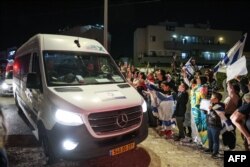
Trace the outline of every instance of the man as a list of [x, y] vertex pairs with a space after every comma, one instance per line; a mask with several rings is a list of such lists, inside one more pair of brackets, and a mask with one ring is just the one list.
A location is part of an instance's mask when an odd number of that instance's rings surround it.
[[177, 126], [179, 130], [179, 132], [178, 136], [175, 136], [177, 137], [173, 139], [176, 141], [179, 141], [180, 139], [185, 138], [184, 128], [183, 124], [185, 117], [186, 109], [186, 105], [189, 99], [187, 91], [186, 91], [188, 87], [187, 86], [185, 83], [181, 83], [178, 88], [178, 94], [176, 98], [176, 107], [172, 116], [172, 118], [175, 118], [177, 123]]
[[235, 111], [231, 116], [230, 119], [231, 119], [233, 123], [242, 134], [244, 137], [244, 141], [245, 149], [246, 151], [250, 151], [250, 93], [248, 93], [243, 96], [243, 105], [237, 109]]
[[58, 74], [56, 70], [55, 69], [55, 65], [53, 60], [51, 59], [47, 59], [45, 62], [46, 64], [47, 78], [49, 82], [57, 81], [58, 79]]

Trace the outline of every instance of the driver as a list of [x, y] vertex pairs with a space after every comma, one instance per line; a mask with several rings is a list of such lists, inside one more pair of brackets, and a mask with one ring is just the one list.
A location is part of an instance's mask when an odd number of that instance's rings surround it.
[[48, 79], [50, 81], [57, 81], [58, 75], [56, 70], [55, 69], [53, 60], [50, 59], [46, 61], [46, 67]]
[[61, 82], [65, 82], [70, 83], [74, 81], [75, 81], [75, 75], [73, 73], [69, 73], [65, 74], [62, 75], [57, 72], [60, 72], [56, 70], [54, 61], [52, 59], [48, 59], [46, 62], [47, 76], [49, 77], [47, 77], [49, 82], [57, 82], [57, 81]]

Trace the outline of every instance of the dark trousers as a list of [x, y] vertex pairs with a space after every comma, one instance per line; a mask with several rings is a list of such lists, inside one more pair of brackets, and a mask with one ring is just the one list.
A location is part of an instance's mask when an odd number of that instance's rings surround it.
[[179, 137], [181, 138], [185, 138], [184, 125], [183, 127], [184, 117], [176, 117], [177, 126], [179, 131]]
[[0, 148], [0, 167], [8, 167], [8, 160], [6, 152], [4, 148]]
[[213, 150], [213, 154], [217, 154], [219, 151], [219, 137], [221, 129], [222, 128], [214, 127], [209, 127], [209, 125], [207, 129], [208, 135], [209, 149], [212, 150]]
[[[234, 130], [230, 131], [227, 131], [222, 134], [222, 140], [224, 145], [229, 147], [229, 149], [234, 149], [236, 145], [236, 127], [233, 123]], [[230, 121], [230, 116], [232, 115], [227, 114], [225, 115]]]

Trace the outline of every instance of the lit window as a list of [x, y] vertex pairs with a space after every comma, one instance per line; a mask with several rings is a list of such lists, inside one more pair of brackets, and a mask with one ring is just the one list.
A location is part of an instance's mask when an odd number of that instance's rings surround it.
[[186, 59], [187, 57], [187, 53], [181, 53], [181, 57], [182, 59]]
[[219, 37], [219, 41], [222, 42], [224, 40], [223, 37]]
[[177, 38], [177, 35], [175, 34], [171, 36], [174, 38]]
[[225, 52], [220, 52], [220, 57], [221, 59], [225, 57]]
[[211, 54], [209, 52], [205, 52], [205, 57], [207, 60], [211, 60]]
[[156, 36], [150, 36], [150, 40], [153, 42], [157, 41], [156, 40]]

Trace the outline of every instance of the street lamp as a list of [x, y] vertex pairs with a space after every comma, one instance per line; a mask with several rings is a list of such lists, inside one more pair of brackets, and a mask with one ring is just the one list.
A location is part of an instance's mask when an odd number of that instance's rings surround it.
[[108, 49], [108, 0], [104, 0], [104, 46], [107, 51]]

